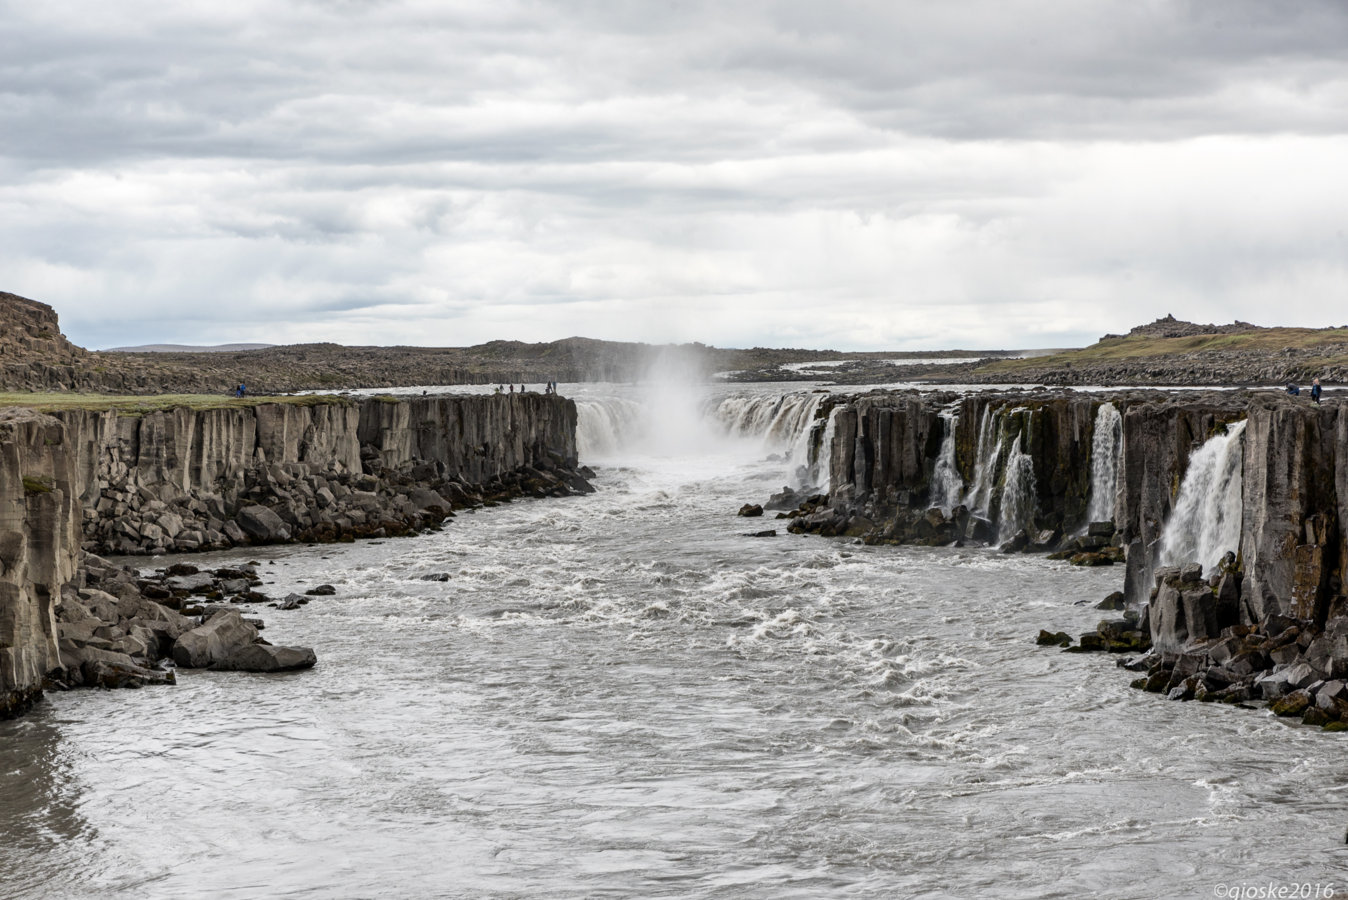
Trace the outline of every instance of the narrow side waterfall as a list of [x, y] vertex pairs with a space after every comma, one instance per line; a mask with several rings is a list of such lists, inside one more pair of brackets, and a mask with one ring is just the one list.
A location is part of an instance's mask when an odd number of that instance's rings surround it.
[[997, 469], [1003, 446], [992, 407], [988, 406], [984, 410], [980, 420], [974, 480], [963, 502], [975, 516], [989, 518]]
[[[836, 420], [843, 407], [840, 403], [829, 410], [828, 417], [822, 426], [816, 425], [816, 430], [812, 430], [809, 457], [809, 485], [825, 492], [831, 491], [831, 463], [833, 443], [836, 432]], [[813, 439], [818, 429], [818, 439]]]
[[1172, 512], [1162, 533], [1159, 558], [1162, 565], [1176, 565], [1197, 562], [1208, 572], [1215, 568], [1226, 552], [1238, 552], [1242, 517], [1243, 436], [1246, 421], [1229, 424], [1224, 434], [1213, 436], [1192, 454]]
[[940, 416], [943, 426], [943, 441], [933, 472], [930, 505], [942, 508], [947, 514], [959, 504], [964, 488], [964, 484], [956, 466], [955, 451], [956, 453], [955, 436], [958, 420], [958, 412], [952, 409], [941, 411]]
[[1105, 402], [1097, 409], [1092, 440], [1090, 475], [1090, 491], [1087, 515], [1087, 522], [1113, 521], [1115, 512], [1118, 469], [1122, 446], [1122, 422], [1120, 413], [1112, 403]]
[[1018, 433], [1007, 456], [998, 527], [998, 540], [1004, 540], [1012, 536], [1018, 530], [1029, 526], [1036, 511], [1036, 484], [1032, 458], [1022, 451], [1022, 435]]

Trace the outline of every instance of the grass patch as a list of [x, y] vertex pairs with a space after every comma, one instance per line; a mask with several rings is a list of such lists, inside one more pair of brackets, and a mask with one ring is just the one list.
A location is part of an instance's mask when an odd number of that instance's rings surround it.
[[50, 493], [54, 488], [54, 481], [47, 477], [22, 476], [22, 481], [26, 494], [33, 494]]
[[27, 407], [43, 412], [57, 412], [66, 410], [115, 411], [132, 415], [181, 408], [200, 410], [249, 408], [272, 403], [308, 407], [332, 405], [351, 405], [354, 401], [349, 398], [332, 395], [315, 394], [299, 396], [253, 397], [237, 398], [219, 395], [175, 394], [140, 396], [112, 395], [89, 393], [6, 393], [0, 393], [0, 407], [9, 406]]

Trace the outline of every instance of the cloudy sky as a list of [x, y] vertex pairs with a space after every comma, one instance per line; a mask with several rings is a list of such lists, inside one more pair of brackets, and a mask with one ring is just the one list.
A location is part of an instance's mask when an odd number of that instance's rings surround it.
[[579, 335], [611, 339], [859, 349], [1076, 346], [1167, 313], [1199, 321], [1320, 326], [1348, 323], [1348, 4], [1338, 0], [922, 0], [660, 0], [204, 0], [0, 0], [0, 288], [55, 305], [70, 339], [93, 348], [145, 342], [310, 341], [454, 346], [501, 338], [537, 341]]

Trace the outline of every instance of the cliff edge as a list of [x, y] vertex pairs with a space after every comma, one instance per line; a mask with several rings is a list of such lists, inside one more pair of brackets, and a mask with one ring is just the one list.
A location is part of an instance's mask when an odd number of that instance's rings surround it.
[[81, 511], [73, 490], [73, 458], [63, 425], [51, 417], [24, 409], [1, 409], [0, 414], [0, 718], [22, 712], [40, 693], [44, 676], [60, 664], [55, 613], [62, 587], [75, 576], [79, 556]]

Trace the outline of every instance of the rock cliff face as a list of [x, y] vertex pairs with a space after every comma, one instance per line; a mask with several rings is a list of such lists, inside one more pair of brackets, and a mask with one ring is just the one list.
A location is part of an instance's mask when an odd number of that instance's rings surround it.
[[[1007, 540], [1017, 529], [1050, 530], [1058, 534], [1084, 527], [1090, 488], [1090, 460], [1094, 417], [1101, 400], [1085, 395], [1040, 392], [955, 394], [910, 392], [868, 394], [843, 404], [834, 414], [834, 436], [830, 456], [831, 530], [901, 542], [941, 543], [968, 537], [995, 541], [1010, 494], [1006, 490], [1008, 472], [1030, 502], [1023, 520], [1000, 539]], [[967, 508], [974, 531], [956, 536], [939, 526], [933, 534], [914, 534], [904, 519], [942, 505], [934, 494], [937, 463], [945, 440], [953, 442], [953, 466], [959, 480], [959, 504]], [[953, 416], [953, 431], [947, 435], [942, 413]], [[870, 529], [878, 522], [887, 522], [879, 534]], [[954, 512], [946, 505], [942, 519]], [[1012, 463], [1024, 460], [1018, 471]]]
[[0, 291], [0, 378], [0, 385], [16, 390], [51, 390], [68, 389], [78, 381], [80, 367], [91, 357], [88, 352], [68, 342], [61, 333], [56, 312], [48, 305]]
[[78, 560], [80, 511], [75, 499], [73, 453], [61, 422], [27, 410], [0, 409], [0, 718], [22, 712], [39, 693], [45, 674], [59, 663], [55, 610], [62, 586], [74, 576]]
[[136, 415], [76, 410], [57, 413], [78, 449], [74, 488], [82, 506], [87, 550], [124, 553], [181, 551], [292, 539], [321, 540], [396, 532], [438, 521], [474, 494], [507, 490], [502, 480], [520, 472], [551, 485], [568, 484], [576, 464], [574, 402], [554, 395], [519, 394], [482, 396], [438, 396], [399, 400], [375, 398], [312, 404], [264, 403], [249, 408], [181, 409]]

